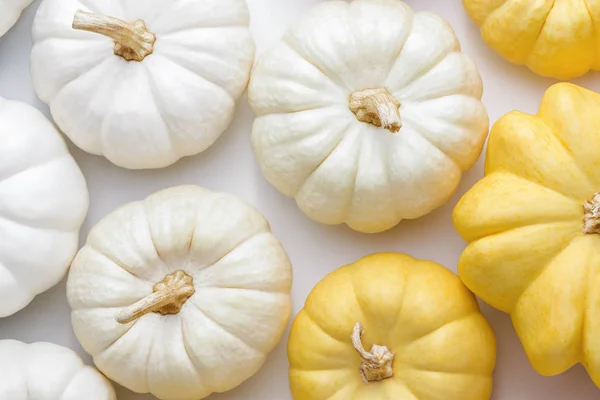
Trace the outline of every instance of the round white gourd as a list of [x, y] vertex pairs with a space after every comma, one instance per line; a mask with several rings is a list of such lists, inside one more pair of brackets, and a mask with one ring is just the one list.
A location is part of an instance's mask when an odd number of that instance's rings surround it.
[[0, 399], [7, 400], [117, 400], [116, 395], [112, 386], [108, 380], [94, 368], [85, 365], [79, 356], [70, 349], [54, 344], [42, 342], [27, 344], [13, 340], [0, 340]]
[[284, 35], [283, 41], [265, 54], [254, 69], [249, 89], [249, 101], [257, 117], [253, 127], [252, 140], [256, 157], [267, 180], [285, 195], [295, 198], [300, 208], [312, 219], [325, 224], [346, 224], [357, 231], [378, 232], [394, 227], [402, 220], [421, 217], [445, 203], [456, 189], [464, 171], [472, 167], [480, 155], [489, 127], [487, 112], [481, 101], [482, 83], [476, 66], [461, 50], [457, 37], [450, 26], [439, 16], [429, 13], [414, 13], [409, 6], [399, 0], [356, 0], [351, 2], [327, 1], [317, 5]]
[[59, 282], [65, 274], [78, 248], [79, 231], [88, 210], [88, 194], [85, 180], [78, 166], [70, 154], [62, 138], [54, 126], [35, 108], [23, 103], [0, 98], [0, 318], [12, 315], [30, 303], [36, 295], [45, 291]]
[[33, 0], [0, 0], [0, 37], [4, 35], [17, 21], [21, 15], [24, 9], [30, 5]]
[[232, 121], [236, 101], [245, 90], [254, 60], [254, 42], [249, 29], [249, 12], [245, 0], [175, 0], [167, 1], [45, 0], [37, 12], [33, 27], [34, 46], [31, 57], [31, 70], [34, 86], [40, 98], [49, 105], [54, 119], [63, 132], [78, 146], [87, 152], [105, 157], [118, 166], [133, 169], [161, 168], [174, 163], [181, 158], [202, 152], [215, 142]]
[[111, 379], [135, 392], [152, 394], [164, 400], [199, 400], [215, 392], [223, 392], [235, 387], [256, 373], [282, 336], [291, 312], [292, 269], [285, 251], [271, 233], [268, 223], [258, 211], [231, 195], [213, 192], [196, 186], [179, 186], [155, 193], [144, 201], [131, 203], [108, 215], [93, 228], [86, 244], [76, 256], [69, 274], [67, 293], [72, 312], [73, 329], [84, 349], [93, 356], [96, 366]]

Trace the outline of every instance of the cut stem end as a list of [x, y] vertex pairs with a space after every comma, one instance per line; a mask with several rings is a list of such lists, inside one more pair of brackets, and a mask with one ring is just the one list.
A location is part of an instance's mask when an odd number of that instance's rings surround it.
[[399, 132], [402, 126], [402, 122], [399, 108], [402, 104], [385, 88], [379, 88], [375, 89], [369, 89], [353, 92], [350, 97], [349, 105], [350, 109], [356, 116], [359, 121], [372, 124], [372, 125], [386, 129], [393, 133]]
[[385, 346], [373, 345], [369, 352], [366, 351], [362, 343], [362, 335], [365, 333], [362, 325], [360, 322], [355, 325], [351, 338], [353, 346], [358, 353], [362, 361], [360, 368], [361, 376], [365, 383], [375, 382], [390, 378], [394, 376], [393, 368], [394, 354]]
[[116, 321], [121, 324], [127, 324], [132, 322], [147, 314], [154, 313], [159, 313], [163, 315], [174, 314], [178, 314], [185, 303], [195, 292], [193, 284], [193, 278], [183, 271], [178, 271], [168, 275], [160, 282], [155, 285], [152, 294], [144, 298], [131, 306], [126, 308], [116, 317]]
[[75, 15], [72, 27], [77, 30], [82, 30], [97, 33], [110, 38], [115, 42], [114, 54], [120, 56], [128, 61], [136, 61], [141, 62], [147, 56], [153, 53], [156, 36], [148, 30], [143, 20], [138, 20], [132, 23], [128, 23], [116, 18], [90, 13], [82, 10], [78, 10]]
[[584, 224], [583, 233], [586, 234], [600, 234], [600, 192], [595, 194], [591, 200], [585, 202], [583, 206], [584, 210], [584, 214], [583, 219]]

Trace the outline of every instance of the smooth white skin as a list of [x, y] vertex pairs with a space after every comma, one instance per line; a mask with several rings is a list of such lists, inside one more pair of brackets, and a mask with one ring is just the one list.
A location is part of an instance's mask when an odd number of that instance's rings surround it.
[[117, 400], [116, 395], [112, 386], [108, 380], [94, 368], [85, 365], [77, 354], [70, 349], [50, 343], [40, 342], [28, 344], [13, 340], [1, 340], [0, 345], [0, 399], [7, 400]]
[[0, 0], [0, 37], [2, 36], [16, 23], [24, 9], [30, 5], [33, 0]]
[[[102, 155], [115, 164], [130, 169], [160, 168], [172, 164], [181, 158], [202, 152], [215, 142], [232, 120], [236, 103], [246, 88], [254, 58], [255, 47], [249, 28], [249, 12], [245, 0], [127, 0], [117, 1], [95, 0], [45, 0], [38, 10], [33, 27], [34, 46], [31, 57], [31, 71], [35, 89], [42, 100], [49, 105], [54, 119], [63, 132], [78, 146], [89, 153]], [[157, 38], [153, 53], [140, 62], [128, 62], [113, 53], [114, 42], [110, 39], [95, 33], [74, 30], [71, 26], [77, 9], [113, 16], [129, 23], [141, 19]]]
[[88, 193], [84, 177], [55, 127], [36, 109], [26, 104], [0, 98], [0, 317], [6, 317], [20, 310], [30, 303], [36, 295], [45, 291], [59, 282], [65, 274], [77, 250], [79, 230], [88, 211]]
[[[257, 159], [267, 180], [284, 194], [295, 198], [300, 208], [311, 218], [325, 224], [347, 224], [356, 231], [375, 232], [387, 230], [403, 220], [421, 217], [445, 203], [458, 186], [462, 173], [474, 164], [481, 152], [489, 127], [487, 112], [481, 101], [482, 83], [477, 68], [469, 58], [460, 52], [460, 44], [451, 27], [440, 17], [430, 13], [413, 13], [409, 6], [397, 0], [356, 0], [352, 2], [326, 1], [316, 6], [285, 34], [282, 42], [267, 53], [254, 69], [249, 89], [249, 101], [257, 116], [253, 129], [252, 140]], [[349, 96], [353, 91], [386, 87], [401, 104], [402, 129], [397, 134], [359, 121], [349, 109]]]
[[[140, 202], [131, 203], [107, 216], [91, 231], [87, 243], [75, 258], [69, 275], [67, 291], [75, 334], [86, 351], [93, 356], [96, 366], [111, 379], [135, 392], [151, 393], [162, 400], [199, 400], [215, 392], [228, 391], [258, 372], [268, 354], [280, 340], [291, 314], [292, 267], [283, 248], [270, 232], [269, 224], [259, 212], [231, 195], [216, 193], [194, 186], [180, 186], [161, 191]], [[148, 314], [127, 325], [118, 324], [114, 319], [123, 309], [152, 293], [154, 285], [180, 269], [193, 277], [196, 292], [188, 299], [179, 313], [174, 315]]]

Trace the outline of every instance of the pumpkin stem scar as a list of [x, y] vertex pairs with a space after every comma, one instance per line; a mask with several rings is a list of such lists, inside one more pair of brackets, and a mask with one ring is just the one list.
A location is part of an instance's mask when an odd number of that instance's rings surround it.
[[585, 202], [583, 206], [584, 210], [584, 214], [583, 219], [584, 224], [583, 233], [588, 234], [600, 234], [600, 191], [593, 196], [591, 200]]
[[393, 369], [394, 354], [385, 346], [373, 345], [369, 352], [366, 351], [362, 343], [362, 336], [364, 332], [363, 326], [360, 322], [355, 325], [351, 338], [353, 346], [360, 356], [362, 363], [360, 369], [361, 377], [367, 384], [371, 382], [378, 381], [393, 377], [394, 374]]
[[386, 129], [393, 133], [399, 132], [402, 126], [402, 122], [400, 112], [400, 102], [385, 88], [378, 88], [374, 89], [369, 89], [353, 92], [350, 96], [349, 105], [350, 109], [356, 116], [359, 121], [372, 124], [372, 125]]
[[75, 15], [72, 27], [77, 30], [82, 30], [97, 33], [112, 38], [115, 44], [114, 49], [114, 54], [120, 56], [128, 61], [136, 61], [140, 62], [154, 51], [154, 44], [156, 41], [156, 36], [148, 30], [143, 20], [138, 20], [132, 23], [128, 23], [116, 18], [90, 13], [82, 10], [78, 10]]
[[126, 308], [116, 317], [116, 321], [121, 324], [126, 324], [132, 322], [149, 313], [159, 313], [163, 315], [178, 314], [185, 302], [195, 293], [192, 277], [183, 271], [178, 271], [167, 276], [153, 287], [153, 293], [142, 299], [136, 303]]

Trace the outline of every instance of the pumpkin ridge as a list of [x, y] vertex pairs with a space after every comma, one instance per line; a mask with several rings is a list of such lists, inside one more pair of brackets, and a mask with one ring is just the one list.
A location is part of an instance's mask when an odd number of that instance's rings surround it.
[[10, 173], [6, 176], [0, 176], [0, 188], [3, 183], [12, 179], [16, 179], [20, 174], [28, 173], [33, 170], [46, 167], [54, 163], [61, 161], [67, 160], [71, 157], [68, 153], [66, 154], [62, 154], [57, 157], [56, 158], [56, 154], [52, 154], [52, 158], [44, 159], [41, 163], [37, 163], [33, 165], [29, 165], [22, 169], [18, 171]]
[[[593, 261], [589, 268], [587, 278], [587, 289], [584, 295], [585, 302], [584, 303], [584, 309], [582, 321], [582, 325], [581, 350], [581, 359], [580, 363], [583, 365], [596, 385], [596, 380], [593, 376], [592, 370], [588, 369], [589, 359], [593, 357], [588, 357], [589, 351], [587, 351], [587, 343], [586, 338], [589, 334], [586, 328], [586, 322], [589, 318], [588, 313], [591, 312], [591, 307], [589, 306], [592, 281], [589, 277], [592, 275]], [[598, 264], [599, 257], [596, 260], [596, 264]]]
[[107, 260], [116, 267], [121, 269], [133, 277], [152, 285], [154, 284], [148, 279], [138, 276], [133, 273], [122, 264], [112, 257], [106, 254], [98, 249], [89, 241], [86, 245], [89, 249], [98, 254]]
[[264, 113], [256, 112], [257, 115], [256, 120], [270, 117], [271, 116], [285, 116], [297, 114], [307, 112], [325, 110], [333, 108], [337, 108], [339, 107], [338, 103], [326, 106], [312, 106], [305, 108], [288, 112], [283, 111], [281, 112], [270, 112]]
[[598, 52], [598, 33], [597, 35], [598, 28], [596, 24], [591, 10], [589, 5], [588, 0], [583, 0], [583, 1], [591, 22], [592, 28], [593, 33], [595, 38], [596, 46], [593, 47], [594, 54], [595, 54], [594, 58], [594, 62], [592, 64], [591, 70], [596, 70], [598, 69], [594, 67], [599, 64], [597, 63], [599, 62], [598, 57], [599, 53]]
[[[459, 275], [464, 284], [487, 304], [508, 314], [512, 312], [523, 292], [533, 281], [537, 279], [555, 257], [562, 252], [565, 248], [569, 246], [573, 239], [581, 236], [581, 229], [573, 230], [571, 236], [561, 248], [552, 255], [548, 257], [548, 261], [543, 265], [536, 269], [535, 273], [531, 273], [532, 279], [523, 286], [523, 290], [518, 295], [499, 301], [495, 292], [491, 297], [472, 287], [472, 283], [477, 282], [477, 279], [471, 280], [470, 271], [479, 269], [479, 267], [471, 264], [465, 264], [465, 257], [471, 248], [480, 241], [493, 239], [496, 236], [504, 235], [511, 232], [519, 230], [526, 230], [540, 226], [535, 225], [533, 226], [524, 227], [494, 235], [487, 236], [470, 243], [460, 256], [458, 264], [458, 269]], [[573, 223], [569, 224], [563, 223], [553, 223], [562, 225], [568, 228], [573, 228]], [[498, 303], [510, 303], [508, 308]], [[554, 253], [549, 250], [549, 254]]]
[[[415, 372], [430, 373], [450, 375], [468, 376], [479, 377], [489, 379], [489, 374], [482, 372], [462, 372], [446, 371], [424, 368], [416, 368], [409, 364], [408, 363], [400, 362], [399, 365], [400, 366], [399, 370], [407, 369]], [[404, 368], [401, 367], [404, 366]]]
[[[405, 301], [407, 290], [408, 283], [411, 275], [411, 269], [406, 267], [405, 277], [402, 289], [402, 296], [400, 305], [397, 312], [395, 321], [391, 327], [390, 332], [395, 332], [398, 325], [400, 323]], [[387, 340], [391, 343], [393, 340], [390, 335]], [[392, 349], [396, 352], [397, 352], [397, 349]], [[415, 260], [410, 260], [413, 261]]]
[[[335, 80], [318, 66], [306, 58], [284, 37], [282, 42], [279, 46], [285, 46], [293, 53], [303, 62], [309, 65], [323, 77], [333, 85], [345, 93], [347, 89], [344, 84], [340, 82]], [[262, 57], [259, 61], [260, 62], [262, 61]]]
[[480, 18], [473, 13], [473, 8], [468, 4], [474, 0], [462, 0], [463, 6], [469, 16], [478, 26], [482, 27], [487, 20], [489, 18], [499, 9], [510, 0], [502, 0], [490, 10], [487, 10], [487, 14], [484, 15]]
[[590, 179], [590, 178], [584, 171], [581, 165], [578, 163], [578, 159], [562, 138], [557, 135], [552, 127], [548, 125], [544, 118], [538, 116], [543, 124], [548, 128], [548, 130], [557, 141], [564, 149], [565, 151], [570, 157], [574, 165], [583, 178], [584, 177], [589, 186], [593, 188], [596, 186]]
[[[167, 60], [171, 63], [189, 72], [195, 76], [208, 83], [215, 88], [222, 92], [226, 94], [229, 99], [234, 103], [236, 102], [231, 93], [223, 87], [219, 85], [213, 81], [201, 75], [184, 65], [180, 62], [175, 60], [172, 54], [168, 56], [158, 53], [158, 55], [162, 58]], [[149, 75], [151, 73], [148, 71]]]
[[[510, 227], [508, 229], [496, 230], [491, 233], [474, 235], [469, 233], [469, 238], [468, 239], [463, 236], [463, 230], [457, 227], [463, 225], [462, 218], [456, 217], [458, 211], [461, 208], [463, 199], [465, 199], [468, 194], [467, 192], [461, 199], [453, 212], [453, 222], [459, 234], [464, 240], [470, 244], [485, 238], [509, 232], [516, 229], [524, 228], [539, 225], [547, 225], [557, 223], [570, 222], [574, 221], [570, 217], [566, 217], [558, 219], [545, 219], [535, 223]], [[561, 197], [579, 205], [580, 201], [557, 191], [525, 178], [507, 170], [500, 169], [484, 176], [480, 182], [481, 182], [497, 174], [509, 175], [519, 180], [522, 180], [540, 189], [549, 191]]]
[[431, 139], [427, 137], [420, 132], [422, 125], [418, 123], [409, 117], [403, 119], [410, 124], [406, 124], [414, 126], [412, 130], [414, 132], [428, 143], [440, 153], [448, 159], [461, 173], [461, 177], [465, 171], [460, 164], [452, 157], [442, 150], [438, 146], [433, 143]]
[[57, 399], [62, 400], [63, 398], [67, 393], [67, 391], [74, 382], [76, 377], [85, 372], [87, 372], [88, 368], [83, 362], [78, 362], [78, 366], [79, 368], [75, 373], [68, 381], [65, 386], [61, 391], [60, 394]]
[[585, 365], [585, 353], [584, 349], [585, 345], [586, 325], [586, 322], [588, 318], [588, 313], [589, 309], [587, 306], [589, 297], [589, 293], [591, 289], [591, 282], [590, 277], [593, 266], [593, 262], [589, 262], [586, 271], [585, 282], [587, 282], [586, 289], [583, 294], [583, 303], [585, 306], [584, 310], [582, 314], [582, 322], [580, 342], [579, 350], [580, 358], [579, 362]]
[[[166, 135], [164, 136], [168, 138], [168, 144], [171, 149], [173, 154], [176, 146], [171, 135], [171, 132], [165, 119], [164, 114], [164, 103], [160, 100], [161, 96], [158, 94], [158, 90], [152, 73], [148, 68], [147, 63], [141, 63], [141, 70], [150, 89], [150, 94], [149, 99], [152, 103], [160, 116], [160, 120], [162, 123]], [[112, 113], [105, 113], [106, 117]], [[157, 249], [157, 253], [160, 257], [160, 255]], [[156, 56], [156, 52], [154, 55]]]
[[332, 71], [326, 72], [314, 62], [303, 54], [298, 48], [296, 48], [288, 38], [288, 35], [284, 35], [282, 39], [283, 43], [286, 45], [303, 60], [310, 64], [329, 80], [333, 82], [337, 86], [343, 88], [347, 90], [351, 90], [341, 78], [337, 74]]
[[[189, 261], [185, 266], [183, 270], [193, 276], [194, 280], [202, 281], [201, 276], [206, 271], [216, 266], [224, 259], [235, 251], [239, 248], [247, 243], [252, 241], [261, 236], [265, 234], [273, 234], [268, 231], [258, 231], [260, 232], [255, 232], [250, 236], [246, 238], [242, 238], [239, 243], [237, 243], [228, 251], [223, 255], [209, 265], [203, 267], [195, 271], [190, 268]], [[198, 284], [198, 289], [202, 289], [204, 287]]]
[[328, 156], [328, 157], [323, 160], [307, 178], [301, 186], [295, 195], [296, 198], [301, 193], [308, 184], [312, 183], [311, 178], [340, 147], [345, 140], [352, 140], [351, 145], [353, 152], [352, 156], [355, 162], [353, 163], [355, 167], [353, 172], [354, 177], [352, 190], [348, 192], [352, 194], [347, 198], [343, 207], [338, 205], [343, 211], [343, 218], [337, 223], [343, 223], [348, 217], [352, 200], [355, 198], [354, 193], [356, 186], [356, 182], [358, 174], [360, 156], [361, 152], [361, 147], [357, 145], [357, 142], [361, 142], [365, 138], [361, 133], [361, 128], [358, 124], [353, 126], [350, 122], [342, 137], [342, 139]]
[[[103, 353], [108, 350], [122, 338], [136, 325], [139, 320], [135, 320], [126, 327], [126, 330], [115, 339], [103, 349], [96, 353], [99, 355]], [[87, 311], [96, 309], [100, 309], [97, 307], [93, 308], [81, 308], [74, 311]], [[120, 310], [124, 309], [124, 307], [113, 307], [116, 309]], [[101, 307], [105, 310], [107, 308]]]
[[533, 51], [536, 47], [540, 37], [547, 23], [549, 17], [553, 9], [555, 4], [555, 0], [551, 0], [553, 3], [548, 12], [544, 21], [540, 27], [540, 28], [536, 36], [533, 47], [530, 50], [529, 56], [525, 62], [525, 64], [529, 69], [529, 65], [531, 61], [531, 57], [532, 57], [534, 53]]
[[190, 297], [190, 303], [194, 305], [194, 306], [205, 318], [211, 322], [221, 330], [230, 336], [242, 343], [248, 348], [254, 352], [263, 355], [264, 353], [262, 350], [258, 349], [253, 345], [251, 345], [244, 339], [243, 339], [237, 335], [233, 334], [229, 329], [225, 327], [214, 318], [208, 311], [204, 310]]
[[[548, 128], [550, 132], [548, 136], [559, 143], [560, 147], [564, 150], [569, 159], [572, 159], [571, 155], [559, 141], [554, 133], [542, 119], [535, 115], [525, 113], [518, 111], [512, 111], [498, 119], [494, 125], [488, 138], [488, 143], [486, 153], [484, 168], [484, 177], [494, 173], [499, 172], [510, 173], [528, 181], [572, 199], [580, 203], [588, 198], [582, 199], [568, 193], [560, 192], [546, 183], [546, 176], [543, 176], [544, 179], [537, 182], [515, 172], [496, 160], [497, 156], [492, 160], [497, 164], [492, 171], [491, 161], [493, 150], [496, 146], [496, 142], [501, 142], [498, 146], [502, 147], [506, 143], [511, 143], [512, 140], [520, 140], [512, 135], [504, 133], [505, 129], [503, 123], [511, 118], [525, 118], [525, 120], [542, 122], [544, 127]], [[574, 165], [577, 172], [581, 173], [579, 166]], [[590, 183], [587, 180], [587, 174], [582, 176], [586, 179], [586, 183]], [[589, 188], [593, 190], [594, 185]]]
[[[343, 391], [344, 391], [350, 387], [356, 387], [356, 383], [351, 381], [352, 380], [347, 380], [349, 381], [344, 384], [343, 384], [332, 393], [327, 395], [328, 397], [325, 398], [325, 400], [334, 400], [337, 395]], [[313, 372], [317, 372], [318, 374], [318, 371], [306, 371], [294, 369], [290, 369], [290, 376], [292, 383], [294, 379], [291, 376], [292, 371], [297, 372], [301, 374], [312, 374]], [[336, 400], [348, 400], [346, 399], [347, 398], [343, 399], [339, 399]], [[311, 398], [310, 400], [316, 400], [312, 398]], [[293, 389], [293, 383], [291, 385]], [[337, 371], [341, 371], [343, 370], [339, 370]]]
[[[439, 326], [434, 329], [415, 338], [411, 338], [410, 343], [400, 347], [404, 347], [412, 345], [416, 342], [420, 341], [446, 327], [452, 324], [458, 323], [465, 319], [470, 318], [475, 315], [481, 314], [479, 310], [469, 310], [469, 312], [451, 321], [445, 321]], [[412, 369], [417, 369], [416, 367]], [[401, 351], [395, 351], [400, 352]]]
[[525, 292], [529, 290], [529, 289], [541, 276], [548, 268], [551, 263], [572, 244], [575, 239], [580, 235], [574, 237], [565, 245], [553, 256], [549, 258], [536, 274], [523, 289], [516, 298], [517, 298], [516, 302], [512, 306], [512, 308], [509, 313], [512, 316], [519, 301]]
[[510, 174], [515, 176], [520, 179], [526, 180], [532, 184], [540, 187], [544, 189], [549, 190], [559, 195], [572, 200], [578, 203], [581, 203], [581, 199], [558, 191], [550, 187], [539, 182], [536, 182], [520, 175], [519, 175], [512, 171], [504, 168], [498, 168], [492, 172], [484, 174], [484, 178], [493, 174], [498, 173]]
[[147, 350], [147, 357], [144, 364], [145, 366], [145, 370], [144, 374], [146, 386], [151, 393], [152, 391], [151, 385], [150, 383], [151, 381], [149, 377], [151, 364], [150, 361], [156, 338], [156, 331], [152, 331], [150, 344]]
[[196, 365], [196, 361], [191, 355], [190, 351], [188, 347], [189, 346], [188, 341], [185, 334], [185, 322], [183, 316], [180, 320], [181, 327], [180, 328], [182, 337], [181, 337], [184, 350], [187, 356], [197, 375], [197, 378], [200, 382], [203, 388], [209, 391], [211, 391], [205, 384], [202, 379], [202, 375], [200, 372], [200, 368]]
[[[350, 342], [348, 340], [347, 342], [337, 338], [337, 337], [330, 335], [321, 325], [317, 323], [313, 317], [310, 314], [307, 308], [303, 308], [302, 311], [310, 322], [320, 330], [323, 334], [332, 339], [342, 344], [350, 346]], [[361, 312], [362, 314], [362, 309]]]
[[222, 25], [214, 24], [216, 25], [211, 25], [183, 27], [176, 27], [181, 29], [163, 31], [159, 29], [157, 31], [156, 29], [157, 35], [161, 37], [161, 41], [169, 36], [173, 35], [182, 34], [198, 30], [217, 29], [246, 29], [245, 20], [244, 22], [233, 24]]
[[[404, 86], [394, 89], [392, 93], [393, 96], [400, 101], [403, 96], [401, 94], [402, 91], [414, 84], [429, 73], [435, 68], [450, 55], [461, 52], [452, 51], [447, 53], [443, 53], [431, 63], [428, 67], [421, 70], [408, 82], [405, 83]], [[390, 74], [391, 74], [396, 64], [393, 65]], [[402, 53], [398, 57], [399, 60]], [[386, 81], [386, 87], [387, 85], [387, 79]]]
[[[413, 31], [414, 22], [415, 18], [415, 14], [412, 8], [402, 3], [397, 3], [398, 7], [399, 6], [403, 6], [404, 10], [409, 12], [411, 16], [410, 21], [410, 27], [407, 31], [406, 36], [400, 48], [394, 56], [390, 58], [391, 62], [387, 67], [388, 71], [385, 75], [386, 77], [386, 82], [391, 73], [405, 46]], [[354, 14], [349, 12], [348, 14], [350, 22], [356, 22], [360, 23], [360, 21], [357, 21], [351, 18]], [[355, 35], [355, 30], [351, 29], [349, 30], [353, 35], [355, 42], [357, 38]], [[349, 10], [353, 8], [355, 3], [349, 3], [348, 8]], [[385, 84], [380, 86], [386, 87]], [[396, 5], [396, 3], [392, 4]]]
[[[298, 187], [295, 193], [293, 193], [291, 197], [295, 197], [299, 194], [301, 190], [304, 185], [308, 180], [327, 160], [338, 148], [345, 137], [347, 133], [351, 126], [351, 122], [347, 122], [342, 128], [338, 134], [340, 140], [336, 140], [337, 142], [328, 153], [310, 172], [303, 181], [302, 185]], [[282, 142], [273, 148], [283, 148], [289, 144], [289, 142]], [[306, 139], [306, 136], [301, 139], [298, 142]], [[255, 145], [254, 148], [258, 148]], [[337, 107], [335, 106], [329, 106], [332, 107]], [[263, 118], [264, 116], [258, 117]], [[305, 111], [310, 111], [309, 109]], [[304, 112], [303, 110], [299, 112]], [[269, 115], [274, 115], [273, 113]]]
[[[85, 70], [76, 76], [64, 83], [59, 90], [55, 93], [53, 98], [48, 103], [53, 103], [70, 85], [81, 78], [88, 75], [92, 75], [92, 73], [98, 71], [96, 70], [101, 70], [101, 67], [104, 67], [115, 60], [108, 58], [103, 60], [99, 63], [90, 68], [85, 68]], [[116, 90], [114, 94], [116, 97]], [[83, 70], [83, 68], [80, 69]]]

